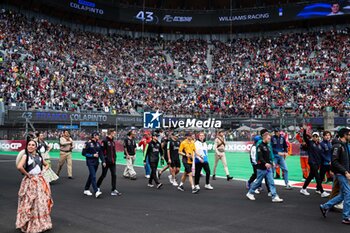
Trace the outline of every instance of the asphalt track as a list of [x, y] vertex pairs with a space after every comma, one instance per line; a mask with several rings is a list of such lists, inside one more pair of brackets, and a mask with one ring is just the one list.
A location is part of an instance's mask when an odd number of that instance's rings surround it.
[[[204, 176], [201, 180], [202, 190], [197, 194], [191, 194], [189, 184], [185, 185], [185, 192], [180, 192], [170, 185], [166, 175], [162, 176], [164, 187], [160, 190], [147, 187], [147, 180], [141, 176], [143, 169], [137, 167], [136, 171], [140, 174], [136, 181], [127, 180], [121, 177], [123, 166], [117, 166], [117, 189], [124, 194], [118, 197], [110, 196], [110, 178], [108, 174], [101, 188], [103, 193], [99, 199], [83, 196], [83, 189], [88, 172], [84, 161], [73, 161], [73, 170], [74, 180], [67, 179], [66, 170], [63, 170], [60, 179], [51, 186], [54, 203], [52, 214], [53, 229], [49, 232], [60, 233], [105, 233], [109, 232], [144, 233], [173, 233], [177, 232], [186, 233], [211, 233], [215, 232], [222, 233], [236, 232], [240, 233], [271, 232], [281, 233], [292, 232], [334, 233], [349, 232], [350, 227], [341, 223], [341, 213], [330, 212], [327, 219], [323, 218], [319, 210], [319, 204], [326, 201], [312, 191], [309, 197], [302, 196], [297, 188], [289, 191], [277, 186], [278, 193], [285, 201], [279, 204], [272, 203], [266, 192], [256, 195], [257, 201], [250, 201], [245, 197], [246, 191], [243, 181], [234, 181], [228, 182], [222, 178], [211, 182], [215, 190], [209, 191], [203, 189]], [[14, 156], [0, 155], [0, 182], [1, 186], [0, 199], [0, 233], [19, 232], [15, 227], [15, 222], [17, 206], [17, 194], [22, 177], [15, 167]], [[57, 160], [53, 160], [53, 167], [56, 168]]]

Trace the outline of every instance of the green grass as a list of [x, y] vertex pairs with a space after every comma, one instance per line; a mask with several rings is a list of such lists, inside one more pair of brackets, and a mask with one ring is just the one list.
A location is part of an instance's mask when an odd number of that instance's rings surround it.
[[[250, 162], [248, 153], [236, 153], [230, 152], [226, 154], [228, 167], [231, 175], [235, 178], [244, 179], [248, 179], [252, 173], [252, 168]], [[300, 164], [300, 156], [289, 156], [287, 159], [287, 164], [289, 172], [289, 180], [294, 181], [301, 181], [302, 175]], [[143, 166], [143, 156], [141, 152], [137, 152], [136, 158], [135, 165], [139, 166]], [[217, 169], [217, 176], [226, 176], [221, 162], [219, 161]], [[117, 152], [117, 164], [125, 164], [125, 160], [122, 152]], [[78, 160], [86, 160], [79, 152], [73, 152], [73, 159]], [[214, 163], [214, 154], [212, 151], [209, 155], [209, 161], [212, 172]], [[11, 155], [15, 156], [19, 153], [15, 152], [4, 152], [0, 151], [0, 155]], [[49, 154], [53, 158], [59, 158], [59, 152], [53, 152]]]

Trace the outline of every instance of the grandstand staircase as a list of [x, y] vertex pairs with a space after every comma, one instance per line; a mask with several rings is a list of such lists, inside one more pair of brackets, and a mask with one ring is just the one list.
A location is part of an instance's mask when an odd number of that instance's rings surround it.
[[208, 46], [207, 55], [206, 64], [209, 70], [213, 69], [212, 68], [212, 65], [213, 55], [211, 55], [212, 53], [210, 52], [214, 49], [214, 45], [210, 44]]
[[[164, 51], [163, 54], [164, 54], [166, 58], [167, 64], [172, 65], [170, 66], [174, 67], [174, 63], [170, 55], [171, 54], [169, 54]], [[178, 68], [174, 69], [174, 73], [176, 77], [177, 78], [181, 77], [180, 76], [178, 69], [176, 69]]]

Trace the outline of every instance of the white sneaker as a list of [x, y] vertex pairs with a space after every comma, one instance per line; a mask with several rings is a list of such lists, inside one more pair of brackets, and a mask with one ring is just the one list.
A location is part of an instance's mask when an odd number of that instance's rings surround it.
[[256, 194], [260, 194], [260, 193], [259, 189], [257, 189], [253, 192]]
[[99, 189], [95, 194], [95, 197], [98, 198], [102, 193]]
[[283, 202], [283, 199], [279, 198], [279, 197], [277, 194], [272, 200], [273, 203], [279, 203]]
[[246, 195], [246, 196], [249, 200], [254, 201], [255, 199], [254, 195], [248, 192]]
[[308, 193], [306, 189], [302, 189], [301, 188], [300, 193], [306, 196], [309, 196], [311, 194], [309, 193]]
[[153, 187], [155, 186], [153, 184], [149, 184], [148, 182], [147, 186], [152, 188]]
[[90, 190], [84, 190], [83, 194], [84, 192], [84, 195], [91, 196], [93, 195]]
[[149, 179], [150, 177], [150, 175], [145, 175], [145, 178]]
[[343, 210], [343, 202], [340, 203], [336, 205], [334, 205], [334, 208], [338, 210]]
[[117, 190], [113, 190], [111, 193], [112, 196], [121, 196], [122, 194]]
[[195, 185], [195, 188], [198, 190], [200, 190], [200, 186], [199, 185]]
[[317, 190], [315, 191], [316, 193], [321, 195], [322, 194], [321, 191]]
[[169, 175], [168, 178], [170, 183], [173, 184], [173, 179], [172, 175]]
[[172, 183], [172, 185], [177, 187], [178, 185], [177, 181], [174, 179]]
[[291, 190], [293, 189], [291, 185], [288, 184], [284, 187], [286, 188], [284, 189]]
[[330, 194], [324, 191], [324, 192], [321, 193], [321, 197], [324, 198], [328, 197], [329, 195], [330, 197]]
[[268, 197], [272, 197], [272, 193], [270, 191], [268, 194]]
[[213, 187], [209, 184], [207, 184], [203, 187], [205, 187], [205, 189], [209, 190], [213, 190]]

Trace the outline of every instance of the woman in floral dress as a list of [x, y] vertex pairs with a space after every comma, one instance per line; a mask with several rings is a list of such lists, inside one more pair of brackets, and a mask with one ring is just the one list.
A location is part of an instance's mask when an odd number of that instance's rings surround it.
[[42, 173], [49, 168], [49, 166], [37, 151], [37, 142], [33, 140], [28, 140], [25, 152], [18, 164], [17, 168], [24, 176], [21, 183], [20, 189], [18, 193], [18, 204], [16, 224], [16, 228], [22, 230], [20, 231], [30, 233], [37, 232], [42, 232], [52, 228], [52, 224], [50, 215], [53, 204], [51, 196], [51, 192], [49, 184], [43, 176]]

